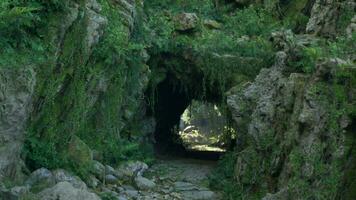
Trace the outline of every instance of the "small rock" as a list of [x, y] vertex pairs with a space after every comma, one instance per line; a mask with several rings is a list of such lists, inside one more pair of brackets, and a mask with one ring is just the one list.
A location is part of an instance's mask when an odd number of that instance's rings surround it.
[[157, 185], [154, 182], [144, 177], [140, 176], [139, 176], [135, 178], [135, 183], [138, 189], [143, 190], [148, 190], [152, 189]]
[[126, 190], [135, 190], [135, 188], [133, 186], [129, 185], [123, 185], [122, 188]]
[[210, 191], [183, 191], [182, 194], [183, 199], [196, 200], [207, 200], [218, 199], [218, 197], [214, 192]]
[[87, 185], [91, 188], [97, 188], [100, 183], [100, 182], [94, 175], [90, 175], [88, 179], [86, 181]]
[[175, 191], [184, 191], [197, 190], [198, 188], [194, 185], [192, 183], [186, 182], [176, 182], [175, 181], [174, 186]]
[[128, 200], [125, 196], [121, 195], [119, 197], [118, 195], [118, 200]]
[[107, 184], [114, 184], [118, 183], [118, 179], [114, 176], [110, 174], [105, 176], [105, 180]]
[[139, 192], [136, 190], [127, 190], [123, 193], [125, 194], [129, 197], [133, 199], [137, 199], [139, 195]]
[[94, 160], [92, 163], [92, 168], [91, 172], [99, 179], [103, 179], [103, 178], [105, 174], [105, 166], [101, 163], [97, 161]]
[[106, 165], [105, 168], [105, 174], [108, 175], [115, 175], [117, 173], [115, 169], [112, 167], [108, 165]]
[[194, 29], [197, 27], [199, 19], [195, 13], [183, 13], [179, 14], [174, 17], [175, 29], [179, 31], [186, 31]]
[[13, 194], [20, 197], [21, 196], [22, 196], [28, 193], [29, 192], [29, 188], [25, 186], [16, 186], [12, 188], [10, 189], [12, 190], [10, 190], [12, 194]]
[[80, 189], [86, 189], [87, 187], [86, 185], [79, 177], [75, 176], [68, 172], [62, 169], [58, 169], [58, 170], [53, 171], [53, 175], [55, 179], [56, 183], [63, 182], [65, 181], [71, 183], [73, 187]]
[[119, 167], [116, 173], [121, 174], [125, 176], [133, 177], [136, 176], [142, 176], [144, 172], [148, 169], [148, 165], [142, 162], [138, 161], [134, 162], [129, 162], [124, 164]]

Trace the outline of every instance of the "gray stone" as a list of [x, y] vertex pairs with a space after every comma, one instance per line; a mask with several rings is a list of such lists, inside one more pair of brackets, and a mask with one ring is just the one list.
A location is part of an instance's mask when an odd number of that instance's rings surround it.
[[216, 193], [215, 193], [211, 191], [185, 191], [181, 192], [183, 199], [196, 200], [210, 200], [217, 199], [219, 198]]
[[118, 183], [118, 179], [113, 175], [109, 174], [110, 175], [106, 175], [105, 178], [105, 182], [108, 184], [117, 184]]
[[319, 35], [332, 36], [336, 34], [336, 25], [338, 14], [338, 10], [339, 6], [337, 6], [337, 0], [316, 0], [312, 8], [310, 18], [307, 24], [306, 31], [308, 33], [313, 33]]
[[105, 174], [108, 175], [115, 175], [117, 172], [114, 168], [108, 165], [105, 165]]
[[71, 183], [73, 187], [80, 189], [86, 189], [87, 187], [85, 183], [77, 176], [74, 175], [69, 172], [66, 171], [62, 169], [59, 169], [52, 172], [55, 179], [56, 183], [63, 182], [67, 182]]
[[352, 35], [356, 33], [356, 14], [352, 19], [350, 24], [346, 29], [346, 31], [347, 37], [352, 38]]
[[85, 189], [82, 189], [74, 188], [70, 183], [66, 182], [62, 182], [58, 183], [54, 186], [50, 188], [44, 190], [40, 192], [37, 196], [38, 199], [43, 200], [100, 200], [100, 198], [94, 193], [92, 193]]
[[136, 190], [125, 190], [124, 193], [126, 195], [130, 198], [135, 199], [137, 199], [139, 195], [139, 192]]
[[53, 186], [56, 183], [55, 178], [52, 173], [52, 172], [47, 169], [43, 168], [41, 168], [33, 172], [25, 182], [26, 185], [32, 188], [30, 189], [32, 190], [39, 191], [45, 188]]
[[0, 186], [0, 199], [3, 200], [17, 200], [21, 199], [26, 195], [29, 193], [29, 187], [25, 186], [16, 186], [10, 189], [6, 189], [5, 186]]
[[126, 176], [133, 177], [138, 176], [142, 176], [144, 172], [148, 169], [148, 165], [142, 162], [138, 161], [133, 161], [135, 162], [128, 162], [121, 165], [119, 167], [117, 170], [119, 174], [122, 174]]
[[94, 175], [90, 175], [88, 179], [86, 181], [87, 185], [91, 188], [97, 188], [99, 186], [100, 182]]
[[154, 182], [144, 177], [140, 176], [139, 176], [135, 178], [135, 183], [138, 189], [143, 190], [149, 190], [153, 189], [156, 185]]
[[194, 29], [198, 26], [198, 23], [199, 19], [195, 13], [182, 13], [180, 14], [179, 14], [174, 17], [175, 29], [179, 31], [186, 31]]
[[282, 189], [282, 190], [274, 194], [272, 194], [268, 193], [265, 197], [262, 198], [262, 200], [280, 200], [291, 199], [288, 195], [288, 190], [286, 189]]
[[173, 186], [174, 186], [174, 190], [177, 191], [187, 191], [196, 190], [199, 188], [197, 187], [191, 183], [187, 182], [183, 182], [179, 181], [177, 182], [175, 182]]
[[89, 50], [96, 44], [97, 44], [104, 31], [104, 27], [108, 24], [107, 18], [99, 14], [99, 13], [101, 9], [100, 4], [95, 0], [90, 0], [86, 7], [87, 7], [87, 15], [88, 19], [87, 30], [87, 36], [86, 40], [88, 49]]
[[23, 177], [20, 169], [24, 166], [20, 158], [24, 138], [26, 121], [31, 110], [32, 96], [33, 95], [36, 82], [36, 74], [31, 66], [10, 66], [0, 68], [0, 148], [0, 182], [5, 178], [22, 181]]
[[95, 161], [95, 159], [92, 163], [92, 166], [91, 171], [98, 179], [102, 180], [104, 178], [105, 174], [105, 166], [101, 163], [99, 161]]

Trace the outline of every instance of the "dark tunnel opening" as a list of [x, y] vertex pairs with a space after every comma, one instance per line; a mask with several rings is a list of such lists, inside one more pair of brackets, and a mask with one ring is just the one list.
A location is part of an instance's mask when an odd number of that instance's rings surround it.
[[177, 128], [181, 120], [181, 117], [184, 112], [191, 103], [194, 98], [184, 87], [174, 74], [168, 73], [164, 81], [163, 81], [157, 85], [155, 93], [155, 99], [152, 114], [156, 120], [156, 126], [154, 134], [155, 144], [154, 144], [156, 155], [160, 156], [169, 155], [206, 160], [218, 160], [222, 156], [224, 152], [210, 151], [202, 151], [188, 150], [183, 144], [178, 132]]
[[174, 77], [168, 74], [166, 79], [158, 85], [157, 90], [157, 95], [154, 107], [154, 116], [156, 120], [156, 129], [154, 135], [156, 143], [155, 149], [160, 153], [167, 152], [172, 152], [180, 154], [185, 154], [185, 149], [179, 141], [179, 136], [175, 132], [174, 127], [179, 123], [181, 115], [184, 111], [189, 105], [191, 100], [188, 97], [186, 93], [182, 90], [180, 86], [175, 85], [174, 81]]

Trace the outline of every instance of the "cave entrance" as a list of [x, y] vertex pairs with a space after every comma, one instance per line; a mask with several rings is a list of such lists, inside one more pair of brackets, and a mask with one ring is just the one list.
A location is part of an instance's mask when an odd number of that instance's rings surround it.
[[[208, 134], [195, 135], [199, 129], [195, 129], [199, 123], [199, 125], [206, 125], [201, 129], [207, 129], [209, 124], [206, 119], [196, 119], [184, 122], [184, 119], [187, 120], [187, 116], [192, 114], [192, 109], [197, 103], [197, 101], [193, 99], [198, 99], [199, 94], [194, 91], [201, 90], [200, 85], [202, 84], [193, 84], [187, 88], [181, 84], [182, 82], [177, 78], [175, 74], [167, 73], [165, 79], [159, 83], [155, 89], [154, 96], [153, 116], [156, 121], [156, 126], [154, 134], [155, 144], [155, 151], [157, 155], [171, 155], [189, 158], [193, 158], [209, 160], [217, 160], [226, 151], [222, 148], [212, 147], [212, 137], [208, 138]], [[210, 99], [206, 98], [210, 102], [214, 102], [216, 99], [213, 94]], [[199, 76], [195, 76], [192, 82], [201, 80]], [[214, 138], [219, 138], [219, 133], [215, 132]], [[200, 139], [197, 141], [186, 142], [190, 139], [194, 140], [199, 138]], [[194, 126], [193, 130], [188, 128], [193, 126]], [[208, 148], [201, 148], [203, 147], [210, 147]], [[195, 122], [192, 124], [188, 123]], [[212, 103], [208, 105], [213, 105]], [[196, 142], [200, 145], [194, 143]]]

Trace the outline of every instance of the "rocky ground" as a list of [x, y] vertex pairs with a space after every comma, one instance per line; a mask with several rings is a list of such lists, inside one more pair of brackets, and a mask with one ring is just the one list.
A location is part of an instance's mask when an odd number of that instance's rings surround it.
[[175, 158], [162, 158], [150, 168], [145, 173], [142, 178], [135, 178], [136, 187], [126, 185], [121, 187], [120, 189], [124, 195], [121, 196], [122, 199], [138, 199], [147, 200], [151, 199], [184, 200], [203, 200], [220, 199], [219, 194], [210, 190], [208, 187], [208, 175], [215, 166], [215, 162], [191, 159]]
[[208, 161], [191, 159], [175, 158], [159, 158], [155, 164], [149, 167], [144, 163], [140, 162], [132, 162], [126, 163], [116, 169], [109, 166], [104, 166], [97, 161], [92, 176], [85, 183], [77, 177], [64, 170], [58, 170], [50, 171], [44, 168], [37, 170], [31, 174], [23, 186], [17, 186], [10, 188], [4, 185], [0, 189], [1, 197], [7, 199], [27, 199], [56, 200], [81, 199], [92, 200], [104, 199], [113, 200], [198, 200], [219, 200], [221, 198], [218, 192], [211, 191], [208, 187], [208, 176], [216, 164], [214, 161]]

